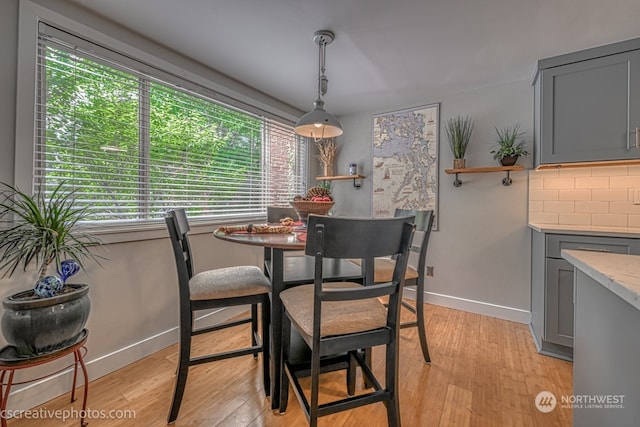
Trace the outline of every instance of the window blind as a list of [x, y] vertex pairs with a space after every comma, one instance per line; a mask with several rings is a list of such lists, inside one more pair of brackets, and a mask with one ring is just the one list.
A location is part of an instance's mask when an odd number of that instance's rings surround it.
[[191, 217], [226, 218], [263, 215], [268, 205], [285, 205], [297, 194], [304, 193], [306, 172], [306, 146], [294, 133], [291, 125], [254, 107], [244, 109], [214, 99], [217, 94], [204, 88], [195, 88], [191, 82], [184, 82], [159, 70], [157, 74], [146, 64], [137, 64], [131, 59], [120, 54], [41, 24], [38, 51], [38, 86], [34, 155], [34, 189], [50, 191], [62, 180], [67, 190], [75, 192], [78, 203], [89, 206], [92, 221], [108, 222], [145, 221], [161, 218], [167, 209], [184, 206]]

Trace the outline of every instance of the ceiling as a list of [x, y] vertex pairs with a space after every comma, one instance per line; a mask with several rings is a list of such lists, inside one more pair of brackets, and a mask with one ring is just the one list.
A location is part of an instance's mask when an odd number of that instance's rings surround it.
[[388, 110], [434, 102], [441, 96], [482, 87], [530, 78], [538, 59], [640, 36], [638, 25], [640, 1], [635, 0], [180, 0], [65, 0], [77, 4], [301, 110], [310, 110], [317, 91], [318, 48], [311, 39], [315, 30], [328, 29], [335, 33], [335, 40], [326, 49], [326, 72], [329, 82], [325, 108], [335, 115]]

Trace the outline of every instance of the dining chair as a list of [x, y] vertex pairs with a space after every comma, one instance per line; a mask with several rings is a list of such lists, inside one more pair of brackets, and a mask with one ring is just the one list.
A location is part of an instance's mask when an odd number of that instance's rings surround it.
[[292, 218], [295, 222], [298, 218], [298, 215], [293, 207], [267, 206], [267, 222], [272, 223], [279, 223], [281, 219], [287, 218]]
[[[415, 229], [413, 217], [362, 219], [309, 215], [305, 253], [314, 258], [315, 266], [314, 283], [290, 288], [279, 293], [284, 307], [283, 332], [283, 366], [281, 379], [280, 413], [286, 412], [290, 383], [311, 427], [316, 427], [320, 417], [366, 405], [381, 402], [385, 403], [389, 427], [400, 426], [398, 374], [399, 318], [401, 295], [408, 255]], [[323, 264], [327, 258], [346, 259], [364, 259], [365, 263], [382, 256], [393, 256], [395, 265], [390, 282], [366, 286], [353, 282], [325, 282], [323, 274]], [[346, 370], [353, 360], [358, 365], [373, 390], [353, 395], [347, 391], [346, 397], [319, 405], [320, 373], [326, 370], [325, 366], [342, 363]], [[385, 347], [384, 387], [360, 350], [380, 345]], [[311, 351], [310, 360], [299, 361], [290, 339], [292, 328], [300, 335], [304, 343]], [[299, 378], [311, 376], [311, 386], [307, 396]], [[379, 297], [388, 297], [388, 307], [380, 301]]]
[[[303, 251], [293, 250], [289, 250], [284, 258], [283, 275], [285, 286], [288, 287], [303, 284], [313, 283], [314, 279], [314, 259], [305, 255]], [[330, 260], [325, 263], [325, 271], [332, 276], [329, 280], [341, 280], [346, 277], [352, 279], [362, 278], [362, 273], [360, 267], [354, 268], [353, 264], [347, 260]], [[277, 223], [282, 219], [288, 217], [298, 221], [298, 215], [293, 207], [287, 207], [267, 206], [267, 221], [270, 223]], [[271, 277], [271, 248], [264, 248], [264, 272], [267, 277]]]
[[[405, 276], [405, 287], [415, 287], [416, 296], [414, 304], [407, 298], [402, 298], [402, 307], [410, 311], [415, 316], [414, 320], [401, 323], [400, 328], [417, 327], [421, 349], [425, 363], [431, 363], [426, 333], [424, 310], [424, 301], [426, 258], [429, 240], [434, 220], [433, 210], [417, 210], [395, 209], [394, 217], [415, 216], [416, 232], [422, 232], [423, 237], [420, 244], [412, 244], [410, 251], [418, 255], [418, 264], [416, 268], [408, 265]], [[389, 281], [392, 275], [395, 263], [389, 258], [377, 258], [374, 262], [374, 283], [383, 283]], [[358, 260], [352, 261], [359, 265]]]
[[[216, 269], [195, 273], [193, 258], [188, 235], [190, 229], [187, 217], [184, 209], [168, 210], [165, 218], [176, 262], [178, 280], [180, 339], [178, 365], [174, 392], [167, 423], [173, 423], [177, 418], [186, 385], [189, 367], [201, 364], [244, 355], [252, 355], [255, 359], [262, 352], [263, 387], [268, 398], [270, 391], [269, 356], [270, 328], [270, 282], [257, 266], [237, 266]], [[251, 346], [208, 355], [191, 358], [191, 341], [193, 336], [241, 325], [251, 322]], [[249, 317], [225, 322], [212, 326], [195, 329], [194, 324], [195, 311], [236, 306], [251, 305], [251, 313]], [[258, 304], [261, 308], [261, 338], [258, 332]]]

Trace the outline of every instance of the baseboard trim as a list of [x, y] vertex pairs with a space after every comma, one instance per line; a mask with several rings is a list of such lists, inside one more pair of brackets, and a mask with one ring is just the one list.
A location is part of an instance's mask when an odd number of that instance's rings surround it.
[[[113, 352], [90, 360], [85, 359], [90, 381], [94, 380], [159, 351], [178, 342], [179, 337], [178, 326], [129, 345]], [[73, 371], [71, 366], [70, 368], [46, 378], [13, 388], [9, 398], [7, 408], [14, 411], [25, 410], [38, 406], [52, 399], [69, 392], [71, 388]], [[212, 311], [196, 318], [196, 328], [204, 327], [220, 323], [247, 310], [245, 305]], [[57, 370], [53, 364], [43, 366], [44, 373]], [[97, 409], [106, 409], [104, 408], [91, 408], [91, 389], [89, 389], [88, 408]], [[65, 359], [61, 364], [59, 369], [72, 362]], [[78, 385], [82, 384], [83, 378], [80, 372], [78, 380]], [[30, 375], [27, 370], [26, 375]]]
[[[425, 302], [431, 304], [437, 305], [488, 316], [525, 324], [531, 323], [531, 314], [529, 311], [505, 306], [478, 301], [447, 295], [430, 292], [425, 292]], [[404, 290], [403, 296], [415, 300], [416, 292], [414, 288], [408, 288]]]

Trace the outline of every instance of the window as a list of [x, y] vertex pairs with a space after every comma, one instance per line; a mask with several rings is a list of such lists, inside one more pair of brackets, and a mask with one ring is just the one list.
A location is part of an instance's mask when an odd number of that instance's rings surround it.
[[191, 217], [229, 218], [262, 215], [269, 204], [284, 204], [296, 194], [304, 193], [306, 170], [306, 145], [295, 136], [291, 125], [251, 106], [229, 99], [219, 100], [222, 96], [79, 38], [41, 23], [39, 42], [34, 168], [34, 188], [49, 190], [62, 181], [76, 194], [78, 202], [90, 207], [93, 220], [103, 223], [160, 219], [168, 208], [185, 207]]

